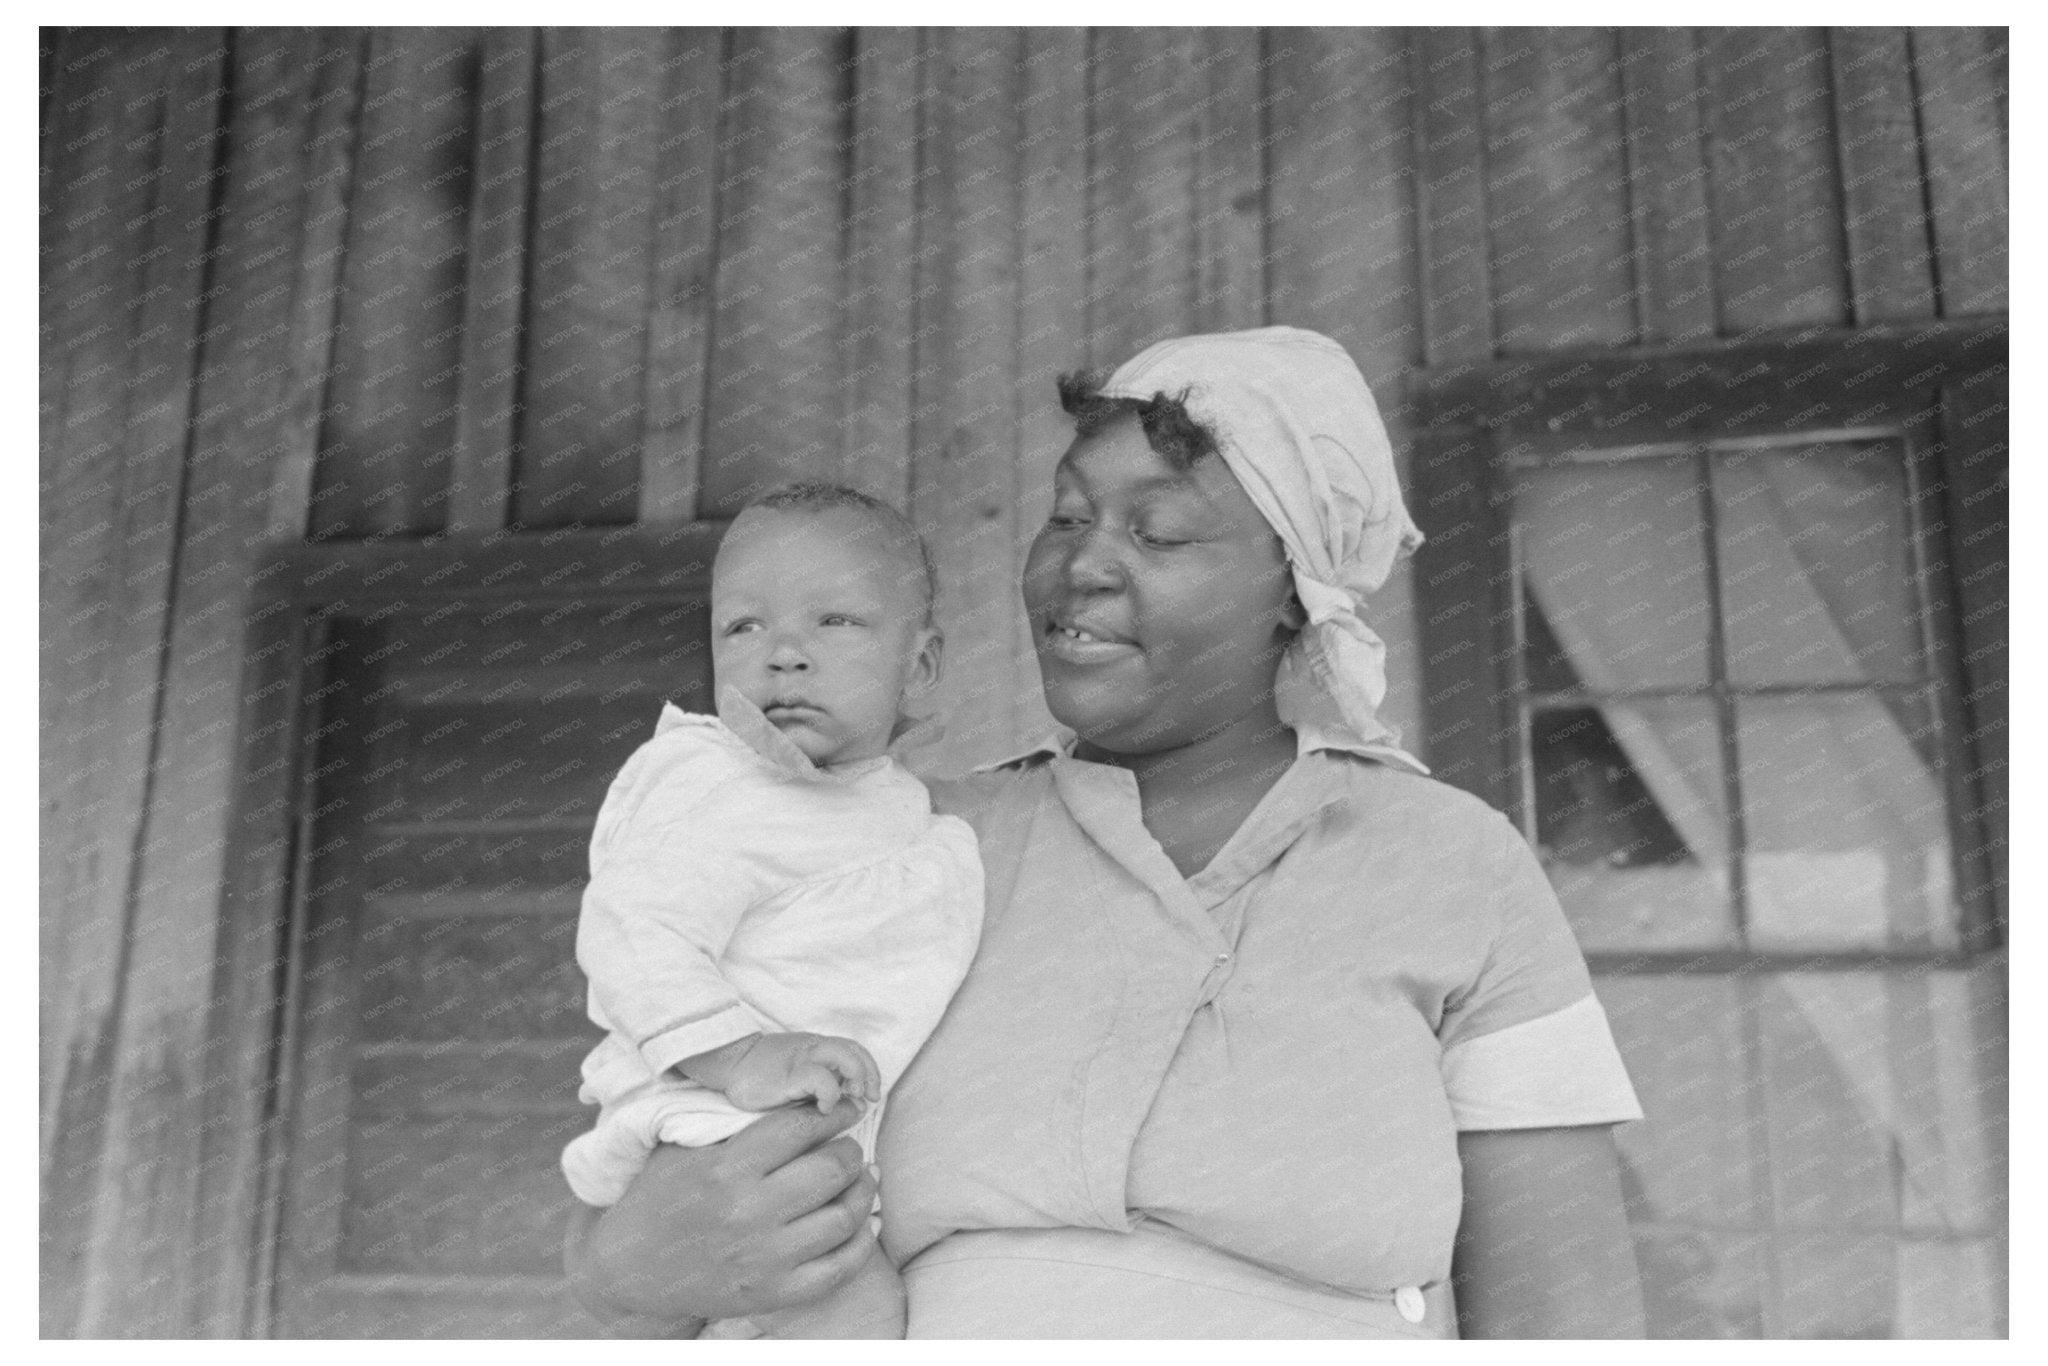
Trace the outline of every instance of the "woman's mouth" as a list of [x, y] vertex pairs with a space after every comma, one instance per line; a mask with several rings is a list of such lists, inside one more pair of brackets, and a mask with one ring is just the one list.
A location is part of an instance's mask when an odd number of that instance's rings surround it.
[[1134, 642], [1083, 625], [1048, 621], [1043, 640], [1042, 652], [1066, 663], [1083, 665], [1109, 662], [1136, 653], [1137, 647]]

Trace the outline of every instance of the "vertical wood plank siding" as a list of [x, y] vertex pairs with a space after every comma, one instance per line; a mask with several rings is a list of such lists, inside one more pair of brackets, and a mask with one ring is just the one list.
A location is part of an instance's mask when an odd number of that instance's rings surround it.
[[1485, 103], [1488, 231], [1497, 347], [1511, 353], [1635, 340], [1628, 191], [1616, 39], [1604, 30], [1491, 31], [1482, 45]]
[[923, 106], [932, 174], [922, 184], [933, 211], [922, 216], [918, 260], [916, 331], [933, 343], [916, 368], [918, 403], [912, 419], [912, 512], [932, 551], [940, 583], [939, 623], [945, 634], [945, 674], [938, 697], [949, 761], [999, 753], [1015, 740], [1013, 680], [1029, 648], [1014, 629], [1012, 551], [1017, 541], [1017, 235], [1019, 32], [992, 28], [934, 33], [926, 73], [935, 91]]
[[[203, 190], [215, 161], [167, 155], [175, 66], [208, 49], [209, 36], [138, 43], [80, 32], [56, 44], [50, 191], [55, 222], [42, 308], [42, 364], [52, 380], [43, 407], [41, 784], [42, 1308], [43, 1334], [75, 1330], [92, 1276], [88, 1255], [115, 1060], [119, 1002], [147, 802], [184, 452], [145, 437], [129, 418], [156, 403], [188, 403], [198, 288], [156, 290], [149, 273], [204, 251], [204, 223], [191, 223], [192, 180]], [[145, 296], [178, 303], [177, 315], [150, 321]]]
[[[143, 569], [154, 590], [144, 612], [164, 624], [160, 673], [149, 688], [155, 742], [145, 772], [142, 836], [132, 855], [120, 924], [118, 1012], [111, 1021], [111, 1068], [99, 1077], [65, 1079], [104, 1088], [89, 1209], [80, 1211], [87, 1274], [80, 1289], [79, 1322], [154, 1337], [181, 1322], [189, 1288], [184, 1279], [199, 1122], [199, 1095], [190, 1066], [201, 1042], [206, 974], [218, 893], [225, 806], [177, 785], [207, 776], [189, 758], [231, 783], [231, 730], [179, 734], [177, 727], [194, 723], [191, 667], [208, 659], [197, 637], [213, 623], [181, 599], [180, 590], [218, 567], [212, 539], [230, 528], [192, 515], [194, 500], [216, 508], [239, 493], [230, 474], [195, 458], [194, 405], [204, 406], [205, 363], [221, 367], [224, 340], [241, 325], [224, 301], [237, 285], [229, 268], [203, 245], [217, 238], [227, 127], [219, 114], [229, 56], [226, 34], [210, 31], [182, 36], [160, 78], [160, 117], [149, 139], [158, 155], [154, 215], [164, 234], [142, 253], [133, 344], [149, 353], [129, 402], [124, 443], [140, 467], [161, 473], [165, 522], [136, 528], [165, 558]], [[240, 657], [230, 647], [215, 667], [238, 667]], [[238, 613], [218, 625], [239, 638]], [[157, 605], [157, 590], [169, 595], [169, 613]], [[172, 754], [168, 738], [183, 740], [183, 754]], [[213, 334], [202, 349], [199, 327]]]
[[1196, 326], [1205, 332], [1257, 327], [1264, 322], [1266, 265], [1263, 118], [1265, 110], [1261, 32], [1235, 28], [1204, 31], [1196, 63], [1201, 80], [1195, 162], [1193, 230], [1196, 242]]
[[1806, 323], [1836, 324], [1850, 320], [1844, 289], [1844, 233], [1824, 34], [1810, 29], [1725, 29], [1707, 38], [1702, 60], [1713, 167], [1710, 184], [1722, 331], [1729, 333]]
[[532, 329], [519, 420], [521, 457], [513, 520], [519, 526], [631, 522], [637, 513], [645, 408], [649, 262], [656, 173], [660, 46], [630, 31], [544, 30], [542, 33], [538, 109], [538, 160], [527, 312]]
[[837, 306], [841, 289], [842, 38], [824, 30], [741, 30], [731, 37], [719, 147], [715, 312], [709, 363], [711, 379], [698, 516], [730, 517], [755, 494], [775, 485], [833, 469], [839, 453]]
[[[255, 573], [268, 545], [728, 518], [759, 489], [792, 478], [840, 479], [904, 504], [933, 542], [949, 649], [947, 764], [990, 757], [1031, 737], [1044, 718], [1014, 587], [1066, 434], [1051, 378], [1182, 330], [1288, 322], [1324, 329], [1351, 347], [1418, 468], [1424, 528], [1481, 553], [1500, 528], [1461, 473], [1486, 447], [1471, 429], [1409, 430], [1403, 388], [1416, 373], [1564, 349], [1703, 342], [1781, 327], [1929, 321], [2006, 309], [2006, 42], [2002, 30], [484, 30], [43, 30], [41, 154], [41, 1146], [46, 1334], [234, 1333], [263, 1320], [246, 1296], [275, 951], [287, 849], [224, 866], [235, 801], [292, 802], [290, 772], [242, 773], [248, 734], [296, 724], [299, 639]], [[1424, 623], [1405, 572], [1374, 606], [1394, 659], [1390, 719], [1419, 735], [1421, 654], [1479, 649], [1489, 581], [1460, 615]], [[2003, 395], [1952, 394], [1941, 439], [1971, 459], [1947, 497], [2003, 498]], [[1977, 578], [1964, 604], [1986, 732], [2003, 727], [2002, 579]], [[222, 1047], [207, 1020], [267, 1021]], [[1980, 774], [1985, 802], [2003, 802], [2003, 771]], [[224, 1105], [243, 1118], [200, 1140]]]
[[840, 391], [843, 406], [841, 480], [865, 492], [906, 507], [910, 488], [911, 370], [917, 349], [913, 309], [918, 217], [916, 207], [924, 135], [920, 126], [921, 39], [914, 29], [864, 29], [853, 36], [846, 258]]
[[371, 37], [347, 239], [312, 524], [318, 538], [421, 534], [444, 527], [462, 348], [465, 213], [470, 195], [471, 115], [477, 54], [473, 36], [450, 30], [379, 31]]
[[[1086, 331], [1086, 182], [1088, 114], [1085, 101], [1087, 34], [1079, 28], [1026, 30], [1021, 41], [1022, 83], [1019, 95], [1017, 366], [1013, 381], [1017, 422], [1016, 540], [1009, 557], [1011, 584], [1018, 582], [1031, 538], [1050, 513], [1052, 473], [1072, 434], [1053, 396], [1058, 375], [1082, 364]], [[1053, 722], [1036, 691], [1027, 687], [1017, 701], [1017, 737], [1026, 744], [1046, 732]], [[1023, 677], [1032, 677], [1036, 661], [1025, 661]], [[1013, 629], [1029, 631], [1020, 621]]]
[[1484, 127], [1476, 35], [1466, 30], [1414, 31], [1410, 37], [1410, 78], [1418, 152], [1416, 184], [1420, 218], [1424, 358], [1431, 366], [1491, 356], [1495, 351], [1492, 290], [1489, 279]]
[[1927, 317], [1932, 308], [1931, 246], [1924, 209], [1920, 211], [1915, 192], [1921, 180], [1906, 32], [1899, 29], [1836, 29], [1829, 36], [1844, 198], [1844, 222], [1855, 319], [1860, 323]]
[[1920, 28], [1912, 32], [1913, 81], [1919, 108], [1923, 173], [1934, 220], [1942, 316], [2003, 311], [2007, 306], [2008, 250], [2008, 144], [2006, 98], [2006, 38], [2003, 30]]
[[1196, 249], [1195, 150], [1206, 87], [1198, 67], [1202, 35], [1196, 30], [1112, 28], [1095, 31], [1089, 71], [1092, 81], [1088, 213], [1090, 278], [1088, 299], [1091, 363], [1111, 367], [1147, 344], [1194, 328], [1199, 257]]
[[1697, 341], [1714, 333], [1713, 248], [1709, 233], [1707, 179], [1700, 118], [1700, 82], [1697, 44], [1690, 30], [1627, 29], [1621, 37], [1625, 136], [1630, 176], [1629, 215], [1633, 235], [1638, 337], [1644, 341]]
[[639, 521], [685, 521], [695, 515], [703, 442], [703, 422], [715, 243], [718, 110], [723, 96], [723, 38], [715, 32], [698, 30], [666, 36], [656, 158], [656, 203], [648, 296], [645, 387], [645, 417], [639, 487]]

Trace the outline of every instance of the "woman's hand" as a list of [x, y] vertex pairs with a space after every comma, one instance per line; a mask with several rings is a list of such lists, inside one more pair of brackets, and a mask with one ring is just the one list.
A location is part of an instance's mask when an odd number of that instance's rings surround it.
[[833, 1137], [859, 1119], [861, 1107], [845, 1101], [823, 1115], [810, 1106], [774, 1111], [719, 1145], [694, 1149], [662, 1144], [619, 1202], [604, 1212], [582, 1211], [570, 1230], [564, 1258], [572, 1289], [583, 1306], [616, 1334], [627, 1336], [693, 1336], [701, 1320], [747, 1315], [815, 1300], [852, 1278], [875, 1246], [868, 1222], [876, 1187], [854, 1139]]
[[1474, 1338], [1640, 1338], [1645, 1332], [1639, 1278], [1623, 1207], [1617, 1155], [1607, 1125], [1532, 1130], [1467, 1132], [1457, 1136], [1464, 1173], [1463, 1216], [1454, 1253], [1454, 1279], [1461, 1335]]

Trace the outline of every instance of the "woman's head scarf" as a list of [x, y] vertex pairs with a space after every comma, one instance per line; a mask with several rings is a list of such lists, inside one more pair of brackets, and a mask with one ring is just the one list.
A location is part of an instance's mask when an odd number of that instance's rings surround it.
[[1384, 585], [1396, 560], [1423, 540], [1405, 507], [1397, 482], [1390, 442], [1364, 378], [1344, 348], [1323, 335], [1287, 326], [1247, 331], [1176, 338], [1155, 344], [1115, 370], [1102, 391], [1107, 397], [1148, 401], [1162, 393], [1182, 401], [1190, 415], [1216, 436], [1223, 460], [1283, 542], [1307, 623], [1281, 660], [1275, 686], [1280, 719], [1298, 732], [1303, 749], [1339, 746], [1425, 771], [1376, 713], [1386, 689], [1385, 644], [1361, 617], [1364, 598]]

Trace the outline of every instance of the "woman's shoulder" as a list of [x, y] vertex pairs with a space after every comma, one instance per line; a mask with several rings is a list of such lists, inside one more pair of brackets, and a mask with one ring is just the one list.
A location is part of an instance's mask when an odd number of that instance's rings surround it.
[[1035, 756], [954, 776], [930, 777], [925, 780], [935, 814], [959, 817], [979, 832], [983, 822], [1008, 801], [1039, 792], [1049, 781], [1045, 762]]
[[1351, 808], [1382, 838], [1407, 831], [1426, 834], [1432, 841], [1455, 846], [1470, 841], [1493, 845], [1514, 828], [1506, 816], [1489, 803], [1450, 783], [1367, 758], [1338, 752], [1328, 752], [1329, 759], [1338, 769]]

